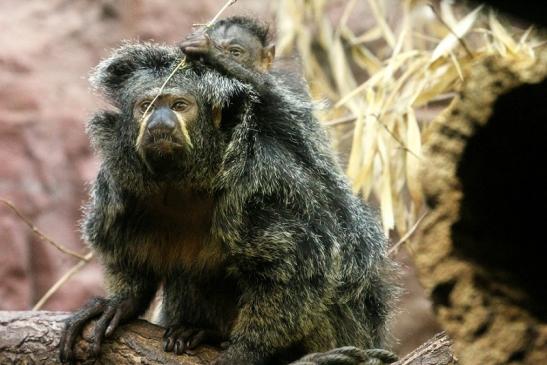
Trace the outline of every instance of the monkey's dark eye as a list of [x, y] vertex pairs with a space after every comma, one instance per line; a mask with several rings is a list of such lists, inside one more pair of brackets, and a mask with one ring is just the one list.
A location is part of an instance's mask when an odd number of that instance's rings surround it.
[[239, 47], [230, 47], [228, 50], [231, 56], [234, 57], [239, 57], [243, 54], [243, 50]]
[[153, 109], [153, 105], [151, 108], [151, 102], [149, 101], [144, 101], [139, 104], [139, 109], [141, 113], [145, 113], [148, 110]]
[[171, 107], [172, 110], [177, 111], [183, 111], [188, 108], [189, 104], [186, 101], [182, 100], [178, 100], [180, 101], [176, 101]]

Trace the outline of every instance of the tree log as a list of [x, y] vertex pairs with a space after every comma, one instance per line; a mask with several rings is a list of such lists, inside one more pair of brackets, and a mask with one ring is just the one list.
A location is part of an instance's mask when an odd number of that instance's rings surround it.
[[391, 365], [457, 365], [458, 363], [456, 358], [452, 352], [451, 348], [452, 344], [446, 333], [441, 332], [413, 351], [402, 359]]
[[465, 365], [547, 364], [547, 304], [545, 286], [545, 255], [540, 254], [546, 240], [541, 228], [545, 223], [545, 214], [541, 213], [547, 204], [545, 167], [547, 163], [545, 144], [547, 138], [547, 50], [542, 48], [533, 64], [510, 63], [499, 58], [491, 57], [477, 63], [467, 76], [461, 91], [449, 108], [430, 128], [426, 145], [423, 180], [424, 192], [430, 211], [422, 223], [411, 249], [420, 280], [431, 295], [436, 316], [453, 341], [455, 354]]
[[[84, 331], [83, 335], [76, 345], [76, 354], [79, 364], [101, 364], [130, 365], [134, 364], [161, 365], [165, 364], [182, 365], [202, 365], [209, 364], [218, 356], [219, 350], [209, 347], [203, 346], [197, 350], [195, 356], [184, 355], [178, 356], [163, 351], [161, 341], [164, 329], [143, 320], [137, 320], [120, 327], [104, 344], [100, 358], [95, 362], [86, 355], [91, 343], [93, 323], [89, 325]], [[0, 311], [0, 364], [38, 364], [42, 365], [59, 364], [58, 355], [58, 347], [64, 320], [68, 317], [70, 313], [41, 311], [35, 312]], [[446, 335], [442, 333], [437, 335], [403, 359], [392, 365], [453, 365], [457, 364], [450, 347], [450, 341]]]
[[[135, 364], [158, 365], [202, 365], [209, 364], [218, 355], [218, 351], [212, 348], [204, 346], [197, 350], [195, 356], [183, 355], [179, 356], [163, 351], [161, 341], [164, 329], [143, 320], [136, 320], [119, 328], [103, 345], [100, 358], [95, 361], [87, 356], [92, 338], [93, 323], [84, 329], [83, 335], [76, 345], [76, 356], [79, 364], [101, 364], [124, 365]], [[34, 312], [0, 311], [0, 364], [34, 364], [47, 365], [60, 363], [58, 348], [61, 333], [64, 327], [63, 321], [68, 317], [70, 313], [40, 311]]]

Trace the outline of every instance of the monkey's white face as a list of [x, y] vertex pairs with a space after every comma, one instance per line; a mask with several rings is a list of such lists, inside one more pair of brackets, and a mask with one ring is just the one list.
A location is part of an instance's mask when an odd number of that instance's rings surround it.
[[151, 173], [163, 178], [172, 179], [191, 178], [202, 172], [205, 166], [216, 166], [212, 161], [213, 157], [218, 159], [218, 155], [222, 153], [216, 146], [221, 135], [219, 128], [221, 115], [220, 109], [214, 106], [208, 107], [197, 92], [185, 89], [181, 86], [167, 87], [154, 101], [158, 88], [152, 88], [138, 97], [132, 105], [133, 131], [137, 130], [135, 140], [135, 149], [141, 160]]
[[192, 140], [188, 131], [190, 125], [197, 122], [199, 109], [195, 97], [189, 94], [182, 94], [166, 93], [161, 95], [154, 101], [153, 98], [146, 96], [136, 101], [134, 105], [133, 114], [136, 121], [139, 127], [139, 132], [136, 143], [136, 148], [143, 153], [156, 151], [162, 155], [170, 154], [179, 149], [190, 149], [193, 147]]

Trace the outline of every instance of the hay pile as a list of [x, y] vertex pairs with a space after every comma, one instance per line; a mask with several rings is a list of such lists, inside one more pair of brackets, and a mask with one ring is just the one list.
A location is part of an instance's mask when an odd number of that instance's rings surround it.
[[[386, 233], [393, 229], [402, 235], [412, 226], [423, 209], [423, 198], [420, 183], [423, 144], [427, 141], [430, 121], [447, 107], [460, 90], [471, 69], [487, 57], [502, 57], [518, 72], [527, 69], [536, 62], [536, 53], [546, 42], [533, 27], [517, 27], [488, 8], [467, 9], [447, 1], [441, 2], [372, 0], [365, 1], [281, 0], [278, 7], [278, 50], [280, 55], [289, 55], [297, 50], [314, 97], [330, 101], [330, 107], [320, 112], [319, 118], [331, 129], [340, 146], [352, 135], [347, 167], [355, 191], [365, 198], [378, 200]], [[339, 16], [331, 16], [338, 11]]]

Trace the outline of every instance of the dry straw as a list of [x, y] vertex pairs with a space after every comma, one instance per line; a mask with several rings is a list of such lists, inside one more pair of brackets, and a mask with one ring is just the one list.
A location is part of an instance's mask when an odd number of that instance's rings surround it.
[[[330, 2], [323, 0], [280, 0], [278, 8], [278, 49], [281, 55], [290, 55], [296, 50], [300, 57], [304, 72], [310, 83], [312, 96], [330, 100], [332, 107], [319, 113], [319, 117], [332, 131], [338, 142], [346, 136], [353, 134], [347, 165], [347, 173], [351, 179], [354, 190], [365, 198], [378, 200], [386, 233], [395, 228], [402, 237], [413, 227], [424, 208], [420, 182], [422, 145], [427, 138], [427, 126], [433, 117], [447, 107], [460, 88], [468, 71], [478, 61], [492, 55], [505, 58], [517, 68], [526, 68], [535, 62], [535, 49], [545, 44], [535, 35], [533, 28], [518, 29], [489, 9], [482, 7], [471, 9], [453, 5], [452, 1], [438, 1], [434, 3], [413, 0], [397, 1], [381, 0]], [[342, 3], [344, 9], [336, 20], [333, 15]]]

